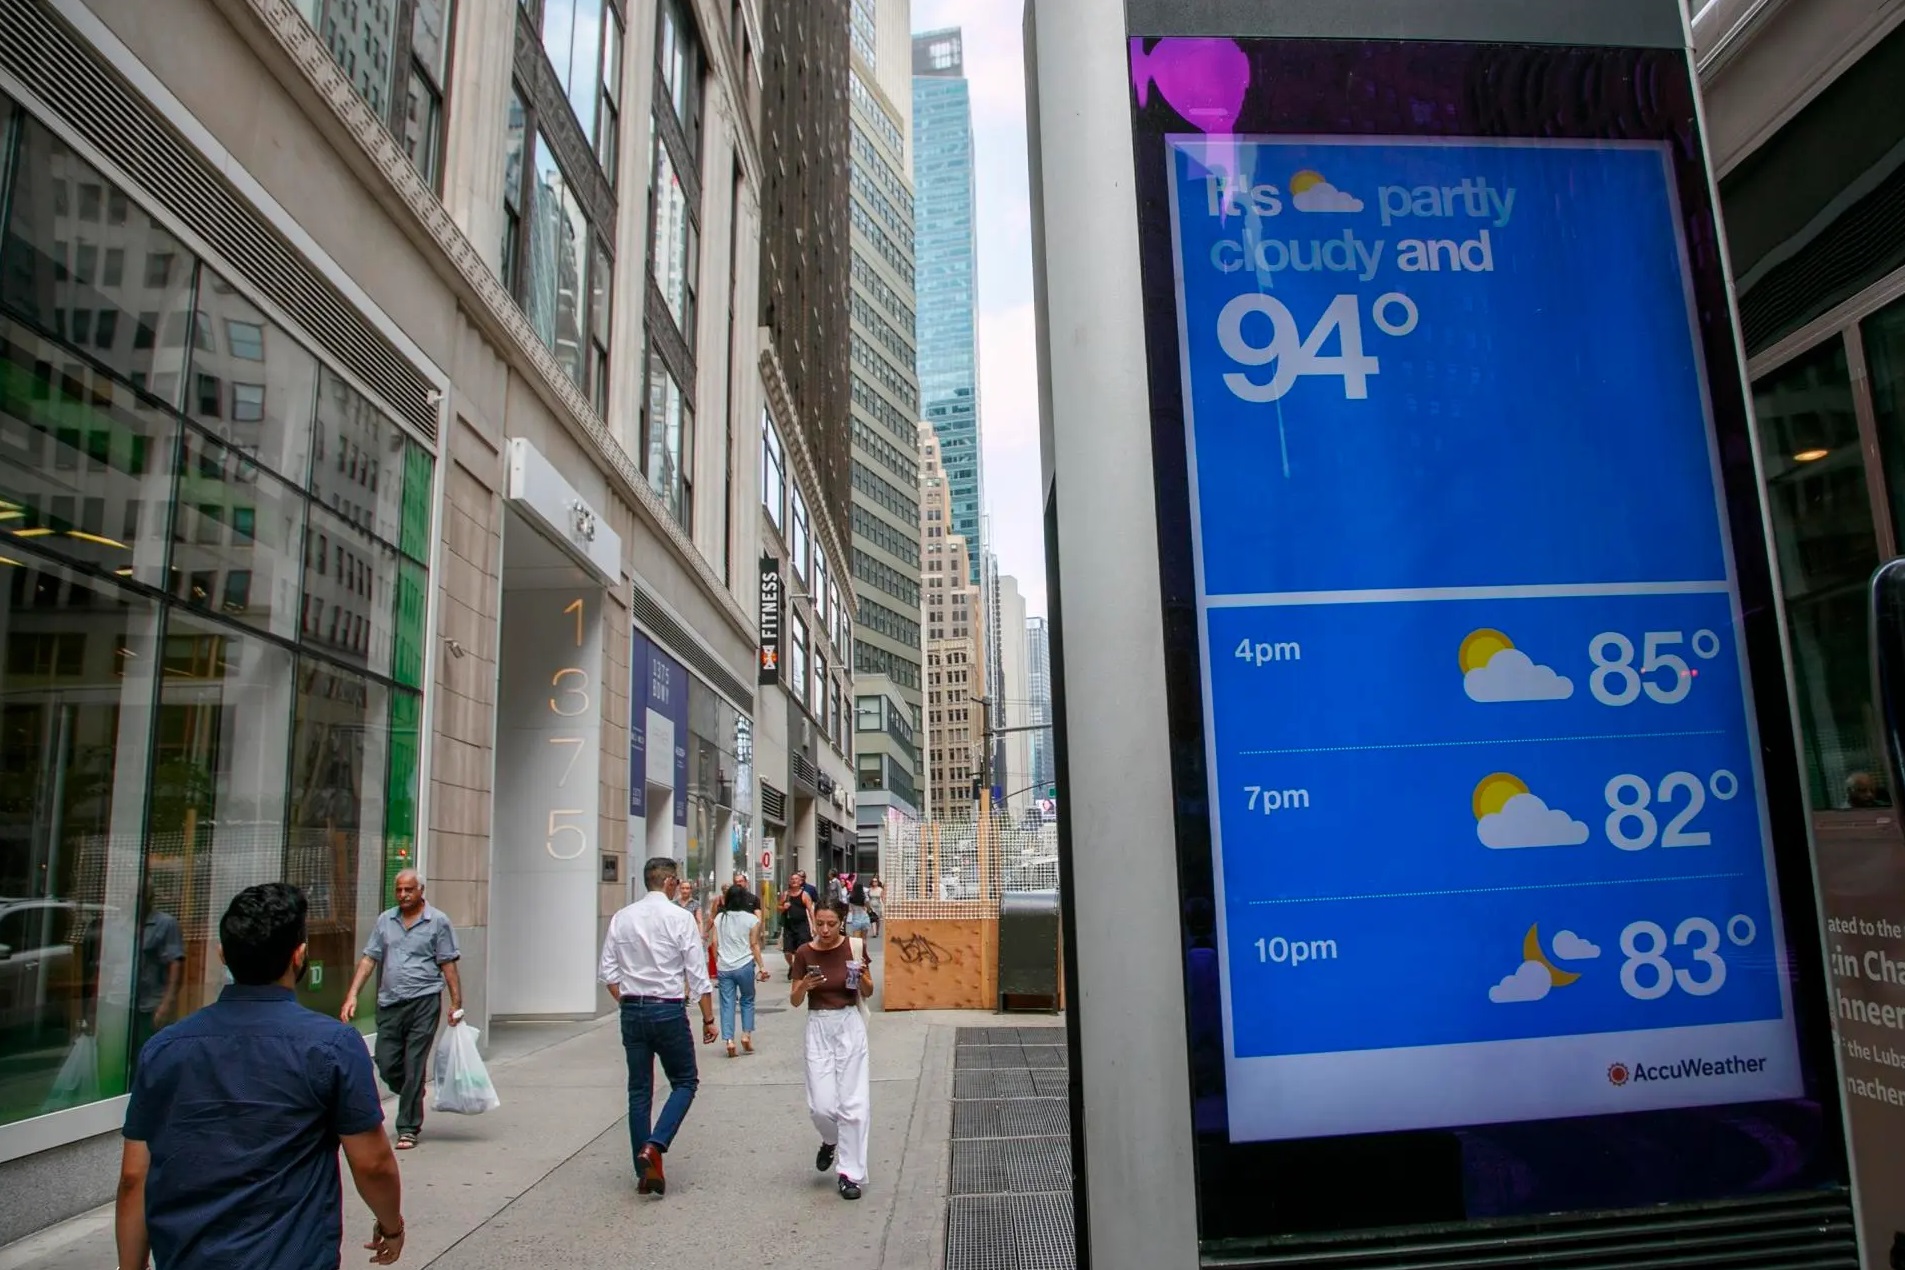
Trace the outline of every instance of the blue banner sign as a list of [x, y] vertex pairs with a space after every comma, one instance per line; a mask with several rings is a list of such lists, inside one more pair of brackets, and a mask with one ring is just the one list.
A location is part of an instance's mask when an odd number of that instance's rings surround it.
[[1753, 1101], [1803, 1092], [1733, 562], [1668, 154], [1652, 143], [1174, 138], [1169, 149], [1219, 907], [1229, 1116], [1235, 1139], [1292, 1138]]

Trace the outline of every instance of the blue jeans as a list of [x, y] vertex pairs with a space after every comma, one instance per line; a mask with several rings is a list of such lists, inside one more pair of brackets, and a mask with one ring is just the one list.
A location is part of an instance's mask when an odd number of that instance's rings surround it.
[[[665, 1153], [679, 1130], [698, 1088], [696, 1057], [685, 1005], [642, 1004], [625, 1001], [620, 1008], [621, 1033], [627, 1061], [628, 1076], [629, 1128], [632, 1150], [637, 1156], [644, 1146], [652, 1144]], [[672, 1088], [658, 1119], [651, 1124], [653, 1093], [653, 1063], [658, 1058]]]
[[719, 973], [717, 983], [719, 995], [722, 1040], [729, 1041], [734, 1037], [735, 1006], [738, 995], [740, 1007], [742, 1033], [750, 1036], [755, 1027], [756, 965], [750, 961], [732, 970], [724, 970]]

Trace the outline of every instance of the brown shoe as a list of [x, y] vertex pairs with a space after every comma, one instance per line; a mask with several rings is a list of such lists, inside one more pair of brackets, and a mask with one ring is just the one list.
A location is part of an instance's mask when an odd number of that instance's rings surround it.
[[644, 1146], [635, 1158], [638, 1178], [638, 1193], [665, 1196], [666, 1182], [661, 1151], [651, 1142]]

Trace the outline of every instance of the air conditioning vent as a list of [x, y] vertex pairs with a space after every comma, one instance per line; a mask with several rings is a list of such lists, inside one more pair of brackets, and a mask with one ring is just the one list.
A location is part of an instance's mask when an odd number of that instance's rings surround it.
[[93, 56], [72, 32], [35, 0], [0, 0], [0, 64], [134, 181], [140, 194], [155, 200], [200, 236], [211, 248], [298, 324], [329, 356], [375, 390], [415, 431], [435, 442], [438, 422], [431, 383], [387, 340], [366, 323], [325, 279], [257, 216], [190, 146], [160, 123], [156, 113]]
[[635, 622], [669, 654], [680, 659], [723, 695], [743, 713], [752, 716], [754, 709], [754, 694], [717, 658], [695, 638], [653, 597], [638, 583], [633, 586], [631, 603]]
[[770, 784], [763, 782], [760, 788], [763, 820], [785, 826], [786, 821], [786, 795]]

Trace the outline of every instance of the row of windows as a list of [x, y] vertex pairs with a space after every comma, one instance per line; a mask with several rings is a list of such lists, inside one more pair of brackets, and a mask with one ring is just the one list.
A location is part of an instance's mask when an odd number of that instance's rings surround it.
[[850, 74], [850, 92], [852, 103], [862, 108], [871, 119], [878, 134], [891, 148], [895, 155], [904, 155], [905, 147], [899, 127], [863, 82], [858, 72]]
[[851, 400], [884, 425], [903, 446], [916, 451], [918, 442], [918, 431], [916, 423], [889, 403], [882, 395], [856, 373], [851, 373]]
[[906, 658], [868, 643], [856, 642], [854, 648], [854, 666], [856, 674], [873, 675], [885, 675], [903, 687], [918, 689], [920, 685], [920, 674], [918, 664]]
[[870, 329], [883, 346], [900, 359], [903, 365], [913, 365], [915, 352], [910, 341], [881, 317], [856, 289], [851, 296], [851, 311], [853, 318]]
[[852, 225], [866, 236], [909, 288], [914, 287], [914, 271], [911, 253], [901, 251], [857, 201], [850, 199], [849, 206]]
[[871, 452], [874, 458], [903, 482], [914, 483], [917, 479], [917, 466], [907, 454], [901, 451], [861, 421], [857, 416], [852, 421], [852, 434], [855, 444]]
[[918, 390], [909, 377], [856, 334], [851, 340], [853, 361], [868, 371], [876, 381], [893, 393], [905, 407], [917, 414]]
[[850, 186], [852, 193], [868, 205], [887, 230], [895, 235], [909, 256], [914, 251], [914, 230], [910, 216], [901, 212], [901, 207], [883, 193], [869, 175], [865, 164], [853, 163], [850, 167]]
[[917, 648], [920, 641], [920, 627], [918, 622], [873, 601], [862, 595], [859, 600], [858, 623], [860, 627], [877, 632], [906, 645]]
[[856, 505], [852, 508], [852, 524], [854, 533], [916, 568], [919, 563], [918, 541], [914, 536], [900, 533], [884, 520], [862, 506]]
[[884, 279], [861, 253], [852, 253], [851, 276], [854, 286], [871, 293], [898, 322], [901, 328], [908, 331], [916, 331], [916, 317], [913, 309]]
[[895, 597], [910, 610], [919, 607], [919, 590], [917, 581], [857, 548], [854, 552], [854, 576]]
[[918, 504], [898, 488], [890, 484], [856, 459], [852, 465], [852, 486], [908, 523], [916, 523], [918, 516]]
[[895, 165], [882, 156], [855, 120], [851, 129], [851, 156], [856, 172], [863, 164], [871, 177], [894, 204], [906, 211], [909, 225], [915, 203], [914, 196]]

